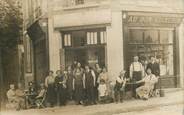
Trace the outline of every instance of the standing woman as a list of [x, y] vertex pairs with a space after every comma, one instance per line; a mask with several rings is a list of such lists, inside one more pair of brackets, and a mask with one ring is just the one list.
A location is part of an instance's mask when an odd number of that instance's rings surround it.
[[66, 103], [66, 76], [63, 74], [62, 74], [60, 70], [57, 70], [56, 72], [57, 76], [55, 77], [55, 81], [57, 96], [57, 105], [59, 106], [67, 104]]
[[67, 78], [66, 83], [67, 87], [67, 91], [68, 99], [71, 100], [73, 99], [73, 93], [74, 85], [73, 87], [74, 77], [71, 66], [70, 65], [67, 69], [67, 76], [66, 74]]
[[52, 108], [54, 105], [56, 100], [54, 99], [56, 99], [55, 84], [54, 85], [55, 81], [55, 78], [53, 74], [53, 71], [49, 71], [49, 75], [45, 78], [45, 85], [47, 89], [47, 92], [46, 97], [47, 101], [50, 105]]
[[94, 70], [96, 78], [96, 81], [95, 79], [96, 86], [94, 87], [94, 91], [95, 95], [94, 93], [95, 97], [95, 100], [98, 101], [98, 89], [99, 83], [97, 81], [99, 76], [102, 71], [102, 70], [99, 65], [100, 64], [96, 63], [95, 66]]
[[83, 69], [81, 68], [81, 64], [78, 62], [77, 66], [73, 73], [74, 73], [74, 90], [75, 100], [77, 104], [82, 104], [83, 96]]

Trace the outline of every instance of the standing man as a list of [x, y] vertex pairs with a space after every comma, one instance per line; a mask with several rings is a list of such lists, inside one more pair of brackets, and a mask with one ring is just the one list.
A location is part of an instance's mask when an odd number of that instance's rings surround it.
[[91, 70], [87, 64], [85, 67], [85, 71], [83, 75], [83, 85], [85, 90], [86, 88], [86, 102], [87, 100], [86, 104], [88, 105], [92, 104], [96, 104], [95, 99], [95, 90], [94, 89], [96, 85], [96, 77], [94, 71], [92, 69]]
[[152, 73], [153, 74], [157, 77], [161, 76], [160, 75], [160, 67], [159, 63], [156, 62], [156, 58], [152, 56], [151, 59], [151, 60], [148, 64], [146, 70], [149, 68], [151, 69]]
[[56, 99], [55, 88], [55, 78], [53, 74], [53, 71], [49, 71], [49, 75], [45, 78], [45, 87], [47, 88], [47, 92], [46, 97], [47, 101], [50, 105], [52, 108], [54, 105], [56, 100], [54, 99]]
[[66, 78], [64, 74], [61, 74], [61, 71], [59, 70], [56, 71], [55, 83], [57, 95], [57, 105], [59, 106], [67, 104], [66, 103]]
[[132, 93], [133, 97], [137, 98], [136, 97], [136, 88], [140, 86], [140, 84], [135, 84], [137, 81], [141, 80], [144, 75], [144, 68], [140, 62], [139, 61], [139, 57], [138, 56], [134, 56], [134, 62], [131, 63], [130, 68], [130, 79], [131, 79], [133, 83], [132, 87], [132, 91], [133, 95]]
[[[158, 79], [160, 75], [160, 66], [158, 62], [156, 62], [156, 58], [152, 56], [151, 58], [151, 62], [150, 63], [149, 62], [146, 69], [147, 72], [147, 69], [151, 69], [152, 74], [154, 74]], [[158, 83], [156, 83], [154, 84], [154, 89], [153, 89], [155, 92], [156, 88], [158, 86]], [[160, 82], [159, 83], [160, 83]], [[160, 84], [159, 84], [160, 85]]]

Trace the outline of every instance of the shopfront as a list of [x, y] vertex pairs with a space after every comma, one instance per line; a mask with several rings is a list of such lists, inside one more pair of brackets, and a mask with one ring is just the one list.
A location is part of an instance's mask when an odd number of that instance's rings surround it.
[[73, 62], [76, 61], [80, 62], [82, 66], [89, 64], [89, 66], [94, 67], [95, 63], [99, 63], [101, 67], [106, 66], [106, 29], [104, 28], [95, 28], [93, 29], [85, 29], [75, 30], [65, 31], [61, 31], [62, 35], [62, 45], [64, 50], [65, 60], [64, 58], [65, 67], [72, 65]]
[[178, 32], [177, 28], [181, 22], [182, 18], [178, 15], [174, 14], [149, 13], [142, 12], [123, 12], [124, 32], [124, 64], [125, 68], [128, 68], [130, 64], [133, 60], [133, 55], [138, 55], [140, 58], [140, 60], [146, 68], [146, 64], [150, 61], [150, 57], [153, 56], [157, 59], [157, 61], [160, 65], [160, 72], [162, 84], [163, 87], [177, 87], [179, 74], [179, 44], [179, 40], [177, 36]]

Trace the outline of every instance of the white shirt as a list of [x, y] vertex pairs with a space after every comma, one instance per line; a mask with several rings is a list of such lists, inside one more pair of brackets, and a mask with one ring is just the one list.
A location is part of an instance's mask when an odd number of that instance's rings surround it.
[[106, 84], [100, 84], [98, 88], [99, 95], [100, 97], [108, 95], [107, 94], [107, 88]]
[[7, 93], [7, 96], [9, 101], [13, 101], [16, 97], [15, 91], [11, 89], [9, 89]]
[[143, 76], [144, 72], [144, 68], [140, 62], [133, 62], [130, 66], [130, 77], [132, 77], [134, 71], [137, 72], [141, 71]]

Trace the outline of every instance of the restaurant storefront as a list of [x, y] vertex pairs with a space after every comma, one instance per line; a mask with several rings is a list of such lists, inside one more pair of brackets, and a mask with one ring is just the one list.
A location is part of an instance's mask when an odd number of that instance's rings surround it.
[[152, 13], [140, 12], [123, 12], [124, 32], [124, 65], [127, 69], [132, 61], [133, 60], [129, 60], [135, 55], [138, 55], [140, 58], [140, 60], [145, 67], [146, 69], [146, 66], [149, 61], [151, 56], [154, 56], [157, 60], [157, 61], [160, 65], [160, 74], [163, 88], [164, 87], [177, 87], [179, 83], [180, 76], [177, 75], [181, 74], [179, 72], [179, 40], [177, 35], [178, 33], [177, 27], [178, 27], [182, 20], [182, 16], [181, 18], [180, 15], [172, 14]]

